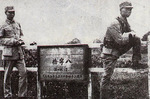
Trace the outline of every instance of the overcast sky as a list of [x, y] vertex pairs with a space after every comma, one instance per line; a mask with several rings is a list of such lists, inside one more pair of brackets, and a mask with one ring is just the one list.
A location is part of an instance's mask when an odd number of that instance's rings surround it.
[[[15, 20], [19, 22], [21, 24], [23, 32], [24, 32], [24, 38], [23, 38], [26, 42], [27, 44], [31, 42], [35, 41], [39, 44], [63, 44], [67, 42], [72, 40], [73, 38], [77, 38], [81, 40], [82, 43], [92, 43], [94, 39], [98, 38], [103, 39], [103, 37], [106, 31], [107, 26], [118, 16], [119, 16], [119, 5], [123, 0], [0, 0], [0, 25], [4, 20], [5, 22], [6, 17], [4, 13], [4, 8], [9, 5], [13, 5], [15, 7], [16, 13]], [[134, 7], [131, 15], [128, 19], [132, 29], [136, 32], [138, 36], [142, 37], [146, 32], [150, 31], [150, 0], [130, 0], [130, 1]]]

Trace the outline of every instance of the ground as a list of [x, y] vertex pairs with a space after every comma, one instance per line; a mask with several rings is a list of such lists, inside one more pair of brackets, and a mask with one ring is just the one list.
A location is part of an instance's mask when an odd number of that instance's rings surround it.
[[[113, 75], [112, 77], [110, 86], [108, 86], [108, 94], [110, 98], [111, 99], [148, 99], [148, 74], [147, 69], [143, 69], [141, 70], [137, 70], [132, 73], [130, 72], [123, 72], [121, 73], [116, 71]], [[51, 97], [51, 99], [65, 99], [65, 97], [68, 97], [68, 99], [86, 99], [87, 97], [87, 89], [86, 84], [82, 83], [72, 82], [68, 83], [55, 81], [53, 82], [46, 82], [47, 87], [44, 87], [48, 90], [46, 91], [45, 89], [44, 93], [45, 97]], [[33, 97], [33, 99], [36, 97], [36, 73], [34, 73], [28, 72], [28, 97]], [[98, 73], [93, 73], [92, 75], [93, 89], [93, 99], [98, 99], [99, 95], [99, 85], [98, 80], [100, 79], [100, 75], [96, 74]], [[12, 79], [13, 92], [14, 96], [18, 96], [17, 95], [18, 86], [17, 88], [18, 77], [18, 73], [14, 71]], [[2, 79], [0, 81], [0, 94], [1, 98], [3, 96], [2, 85]], [[3, 72], [0, 73], [1, 79], [3, 75]]]

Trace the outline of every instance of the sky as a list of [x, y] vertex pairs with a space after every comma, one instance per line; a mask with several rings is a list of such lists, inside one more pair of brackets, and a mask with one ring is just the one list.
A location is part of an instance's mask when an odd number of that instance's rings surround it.
[[[24, 35], [23, 39], [25, 40], [26, 44], [28, 44], [34, 41], [39, 45], [57, 45], [64, 44], [70, 41], [74, 38], [77, 38], [81, 40], [81, 43], [88, 44], [92, 43], [94, 39], [99, 39], [103, 40], [107, 27], [114, 21], [116, 17], [120, 15], [119, 10], [119, 5], [123, 0], [0, 0], [0, 24], [1, 24], [5, 21], [6, 17], [6, 16], [4, 12], [4, 8], [11, 5], [14, 6], [16, 12], [15, 19], [16, 21], [20, 23], [23, 31]], [[150, 0], [130, 0], [134, 8], [133, 8], [131, 16], [128, 19], [132, 29], [137, 33], [137, 36], [141, 37], [150, 30], [150, 10], [149, 3], [150, 5]]]

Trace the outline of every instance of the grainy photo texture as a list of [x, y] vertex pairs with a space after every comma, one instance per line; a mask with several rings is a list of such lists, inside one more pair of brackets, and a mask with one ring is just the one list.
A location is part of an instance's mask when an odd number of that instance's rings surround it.
[[149, 8], [150, 0], [144, 0], [140, 1], [134, 0], [0, 0], [0, 75], [0, 99], [149, 99], [150, 97], [149, 69], [150, 63], [150, 6]]

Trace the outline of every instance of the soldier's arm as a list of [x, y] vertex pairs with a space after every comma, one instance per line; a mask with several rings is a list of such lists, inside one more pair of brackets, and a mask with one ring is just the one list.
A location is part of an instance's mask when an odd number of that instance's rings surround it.
[[19, 25], [20, 31], [20, 37], [23, 36], [24, 36], [22, 31], [20, 23], [16, 23]]
[[0, 38], [0, 43], [5, 46], [14, 46], [18, 44], [15, 44], [19, 41], [13, 38]]
[[119, 24], [115, 24], [113, 25], [109, 27], [108, 27], [107, 31], [115, 41], [117, 43], [120, 45], [123, 45], [129, 43], [129, 37], [123, 37], [120, 29], [120, 25]]
[[4, 35], [4, 31], [3, 26], [0, 26], [0, 37], [1, 39]]

